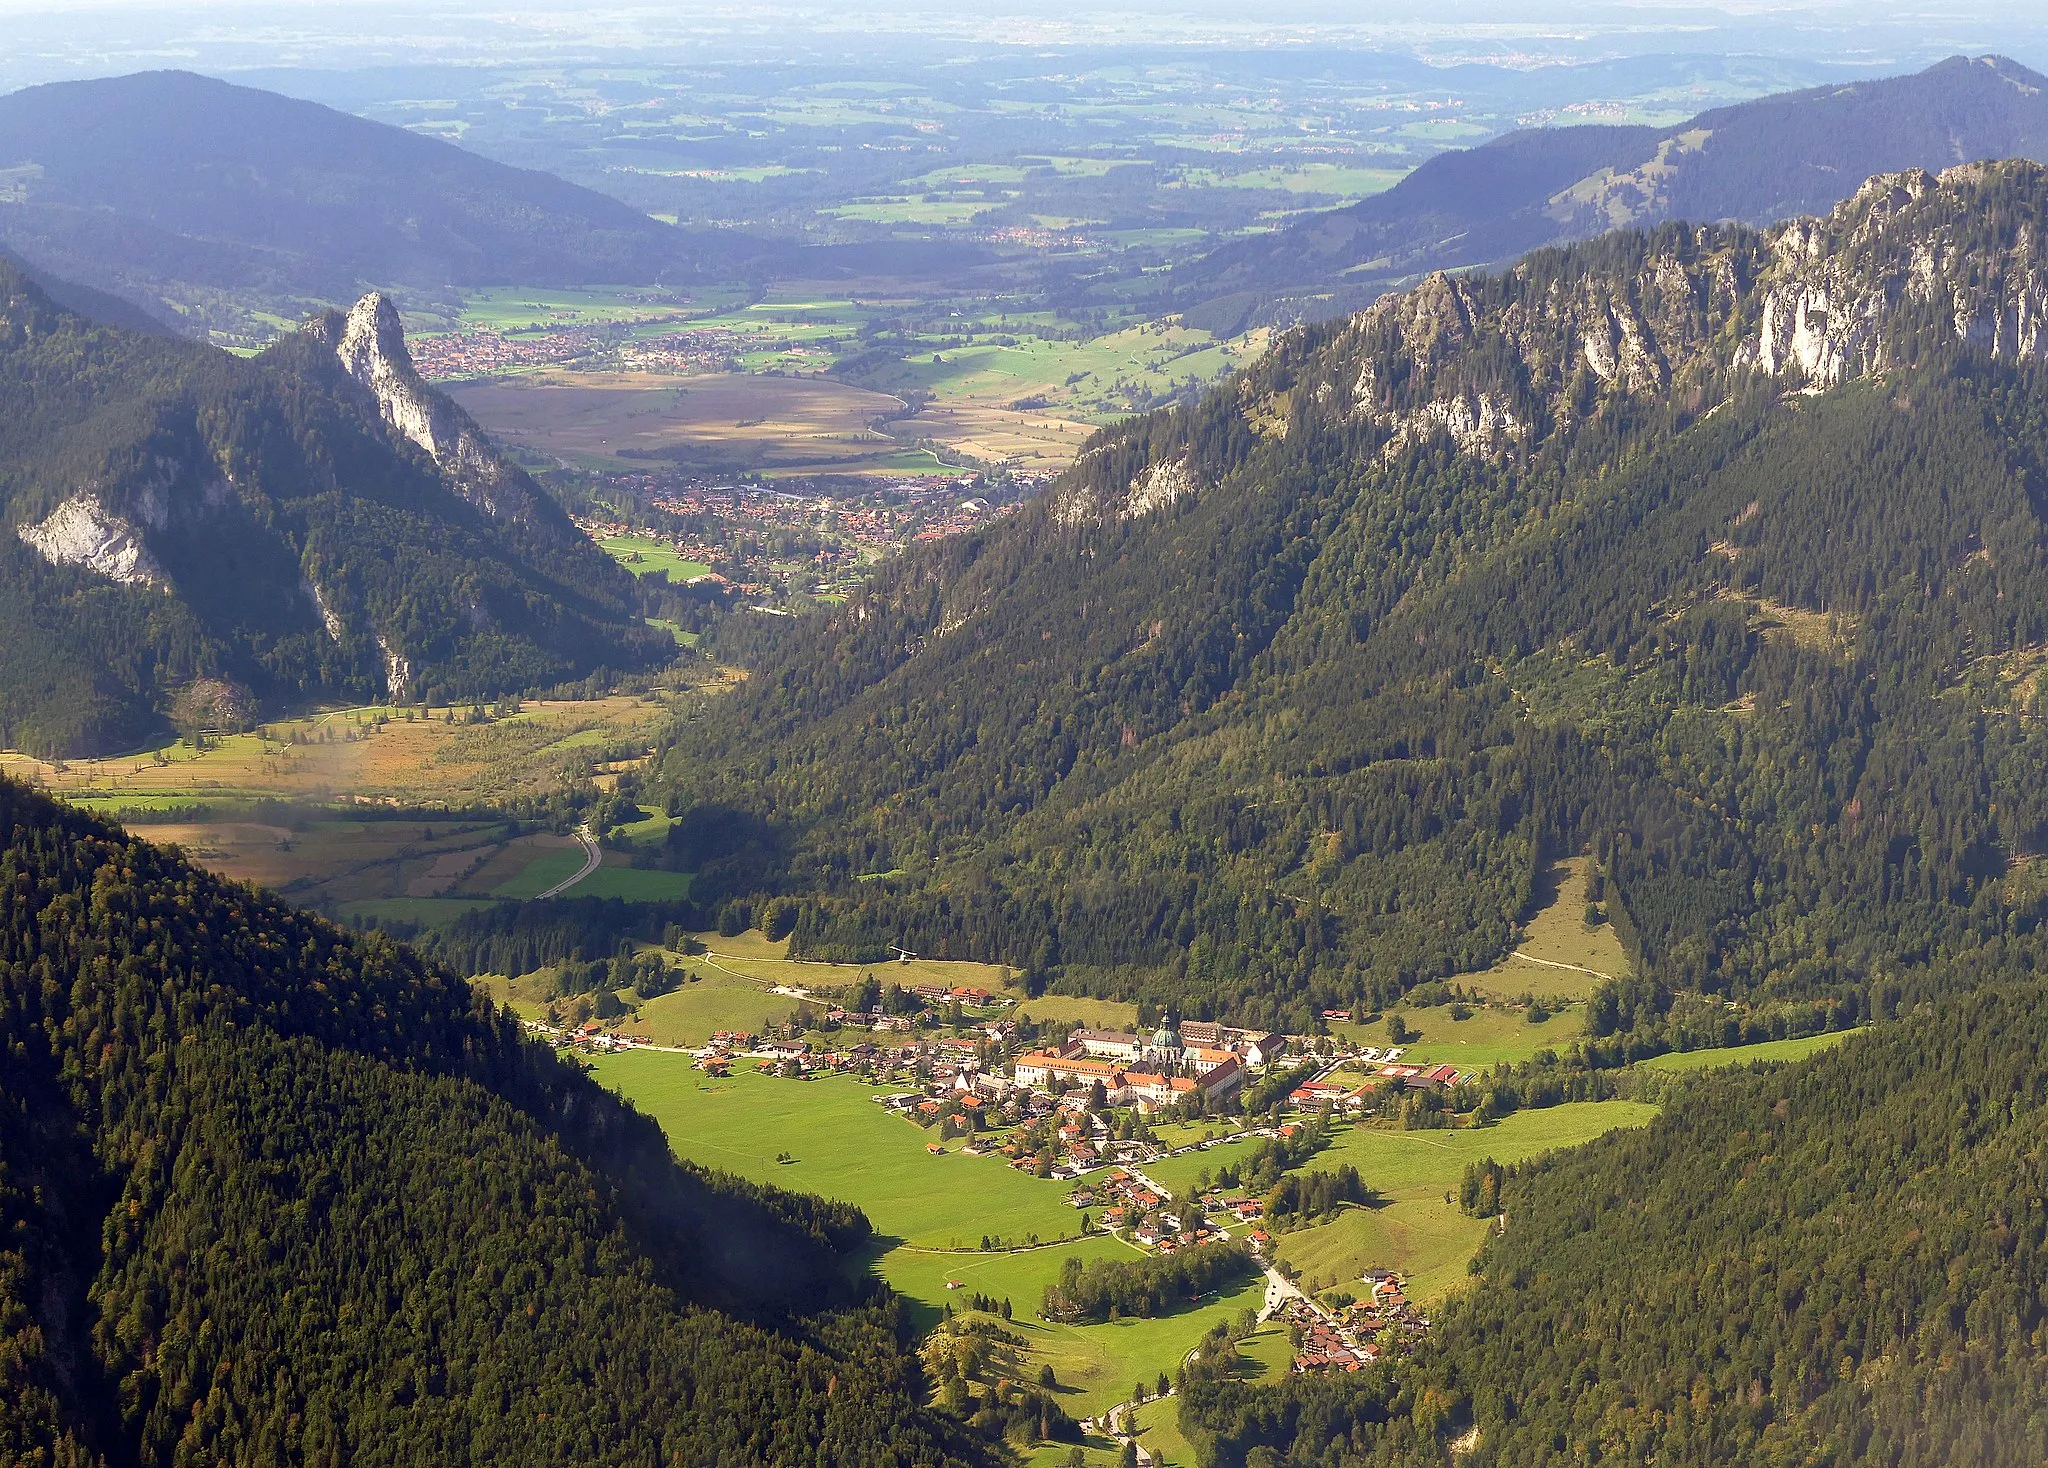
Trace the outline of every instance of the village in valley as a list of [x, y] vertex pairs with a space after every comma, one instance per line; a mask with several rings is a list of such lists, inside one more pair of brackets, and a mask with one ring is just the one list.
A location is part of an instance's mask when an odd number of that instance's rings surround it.
[[[869, 1086], [879, 1110], [926, 1133], [925, 1154], [993, 1160], [1023, 1175], [1067, 1186], [1077, 1237], [1105, 1236], [1157, 1257], [1235, 1242], [1247, 1249], [1270, 1286], [1259, 1317], [1283, 1325], [1293, 1346], [1292, 1369], [1354, 1371], [1425, 1334], [1429, 1317], [1405, 1295], [1403, 1275], [1385, 1267], [1364, 1268], [1351, 1286], [1322, 1299], [1296, 1286], [1274, 1253], [1267, 1200], [1242, 1171], [1226, 1165], [1177, 1188], [1153, 1176], [1160, 1164], [1267, 1144], [1314, 1156], [1333, 1121], [1379, 1111], [1394, 1097], [1447, 1093], [1466, 1078], [1452, 1064], [1403, 1064], [1401, 1046], [1354, 1045], [1325, 1035], [1291, 1035], [1194, 1020], [1164, 1023], [1148, 1033], [1031, 1023], [1015, 998], [980, 987], [925, 984], [880, 989], [870, 977], [842, 1002], [823, 1004], [772, 1034], [727, 1030], [682, 1053], [708, 1079], [727, 1080], [740, 1070], [795, 1083], [842, 1076]], [[610, 1053], [649, 1047], [593, 1022], [555, 1037], [560, 1045]], [[1039, 1248], [1048, 1240], [990, 1233], [977, 1240], [981, 1252]]]

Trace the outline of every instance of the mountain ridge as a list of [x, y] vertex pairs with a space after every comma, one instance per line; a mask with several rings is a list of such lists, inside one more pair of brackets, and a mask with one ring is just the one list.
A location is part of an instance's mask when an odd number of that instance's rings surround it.
[[[1046, 498], [1000, 527], [904, 557], [844, 606], [749, 652], [758, 669], [726, 713], [685, 730], [661, 768], [679, 802], [705, 812], [705, 900], [800, 895], [799, 948], [848, 957], [887, 947], [1013, 963], [1067, 988], [1302, 1028], [1319, 1007], [1378, 1006], [1418, 983], [1483, 970], [1506, 949], [1547, 859], [1589, 851], [1603, 873], [1634, 972], [1596, 1000], [1595, 1036], [1640, 1032], [1651, 1050], [1694, 1025], [1758, 1037], [1883, 1012], [1901, 957], [1988, 943], [2007, 858], [2037, 849], [2028, 651], [2046, 637], [2037, 330], [2048, 172], [2021, 162], [1879, 178], [1828, 219], [1776, 227], [1666, 225], [1538, 253], [1502, 276], [1441, 276], [1348, 320], [1291, 329], [1261, 360], [1203, 400], [1106, 430]], [[1784, 935], [1802, 922], [1832, 934], [1810, 964], [1784, 956]], [[1944, 754], [1904, 800], [1884, 792], [1929, 747]], [[2012, 667], [1962, 706], [1949, 691], [1986, 666]], [[1780, 787], [1765, 773], [1788, 761], [1812, 778]]]
[[762, 246], [738, 236], [691, 234], [661, 223], [610, 197], [546, 174], [495, 162], [453, 144], [306, 102], [186, 72], [167, 71], [32, 87], [0, 97], [0, 167], [18, 170], [20, 198], [0, 204], [0, 242], [41, 269], [101, 290], [165, 303], [190, 325], [242, 326], [224, 296], [258, 297], [290, 317], [320, 302], [353, 301], [371, 287], [445, 288], [495, 284], [582, 285], [692, 278], [706, 265], [721, 275], [744, 274]]
[[367, 296], [350, 321], [335, 314], [245, 362], [217, 349], [96, 326], [63, 310], [0, 261], [0, 381], [30, 409], [0, 434], [0, 505], [11, 532], [0, 538], [0, 590], [18, 634], [0, 654], [0, 743], [52, 752], [128, 747], [154, 732], [175, 689], [197, 678], [229, 678], [273, 708], [309, 697], [486, 697], [579, 678], [604, 665], [624, 672], [670, 655], [634, 614], [631, 582], [523, 472], [498, 455], [464, 414], [417, 378], [388, 298]]
[[1357, 205], [1295, 224], [1270, 238], [1230, 244], [1176, 271], [1175, 295], [1199, 316], [1331, 317], [1437, 269], [1498, 268], [1536, 248], [1587, 238], [1616, 227], [1643, 227], [1678, 219], [1766, 224], [1828, 210], [1874, 174], [2019, 156], [2048, 160], [2048, 80], [2004, 57], [1957, 57], [1911, 75], [1799, 91], [1716, 109], [1667, 128], [1570, 127], [1517, 131], [1479, 147], [1434, 158], [1394, 188]]

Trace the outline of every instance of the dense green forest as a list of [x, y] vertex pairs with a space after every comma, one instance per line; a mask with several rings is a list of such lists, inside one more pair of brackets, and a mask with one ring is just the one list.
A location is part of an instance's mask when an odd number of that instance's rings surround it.
[[[678, 734], [659, 777], [699, 869], [699, 901], [796, 894], [800, 951], [864, 957], [892, 944], [1025, 966], [1035, 983], [1305, 1029], [1323, 1005], [1382, 1004], [1416, 984], [1488, 966], [1505, 950], [1549, 859], [1584, 852], [1633, 965], [1592, 1009], [1602, 1057], [1801, 1033], [1900, 1012], [1954, 976], [2027, 971], [2042, 903], [2044, 733], [2034, 710], [2048, 615], [2048, 380], [1956, 324], [2040, 277], [2048, 175], [2029, 164], [1872, 186], [1794, 253], [1747, 229], [1663, 227], [1535, 255], [1504, 277], [1436, 281], [1353, 321], [1297, 330], [1225, 390], [1101, 435], [1049, 498], [1000, 527], [905, 555], [848, 607], [720, 646], [757, 667], [744, 692]], [[1877, 355], [1825, 392], [1795, 364], [1764, 365], [1763, 324], [1822, 270], [1881, 301], [1929, 240], [1958, 273], [1950, 297], [1902, 297], [1852, 349]]]
[[177, 690], [198, 678], [226, 679], [271, 705], [312, 698], [469, 698], [548, 687], [603, 669], [642, 667], [673, 652], [637, 618], [631, 581], [516, 467], [497, 465], [500, 514], [485, 514], [429, 456], [385, 426], [375, 396], [351, 378], [317, 335], [297, 334], [249, 362], [212, 348], [104, 327], [58, 308], [20, 272], [0, 258], [0, 397], [12, 406], [0, 427], [0, 625], [0, 745], [45, 753], [86, 753], [133, 746], [160, 729]]
[[763, 1188], [673, 1162], [658, 1128], [535, 1043], [469, 987], [380, 936], [357, 939], [0, 781], [0, 1460], [48, 1464], [296, 1463], [967, 1464], [981, 1453], [952, 1420], [929, 1413], [903, 1313], [851, 1265], [869, 1227], [855, 1209]]
[[1418, 1354], [1349, 1382], [1297, 1378], [1268, 1390], [1195, 1369], [1184, 1386], [1182, 1428], [1216, 1466], [1442, 1463], [1447, 1440], [1472, 1434], [1459, 1461], [1475, 1465], [1646, 1463], [2036, 1464], [2048, 1453], [2048, 1218], [2040, 1186], [2048, 1125], [2048, 995], [2030, 985], [1992, 986], [1888, 1024], [1798, 1066], [1701, 1080], [1671, 1097], [1660, 1121], [1506, 1171], [1498, 1199], [1504, 1224], [1483, 1253], [1478, 1287], [1448, 1305]]

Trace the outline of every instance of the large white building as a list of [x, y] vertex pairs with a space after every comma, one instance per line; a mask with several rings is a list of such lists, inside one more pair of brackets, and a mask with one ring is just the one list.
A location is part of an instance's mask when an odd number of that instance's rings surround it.
[[1080, 1045], [1085, 1053], [1092, 1057], [1128, 1061], [1139, 1060], [1142, 1049], [1140, 1038], [1135, 1034], [1085, 1029], [1074, 1032], [1070, 1042]]

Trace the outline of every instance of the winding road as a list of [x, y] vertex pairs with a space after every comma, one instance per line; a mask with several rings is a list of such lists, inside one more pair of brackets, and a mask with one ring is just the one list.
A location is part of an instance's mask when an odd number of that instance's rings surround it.
[[571, 876], [537, 895], [536, 900], [552, 898], [575, 886], [596, 871], [602, 863], [602, 852], [586, 825], [577, 827], [573, 835], [583, 848], [585, 858], [583, 867]]

